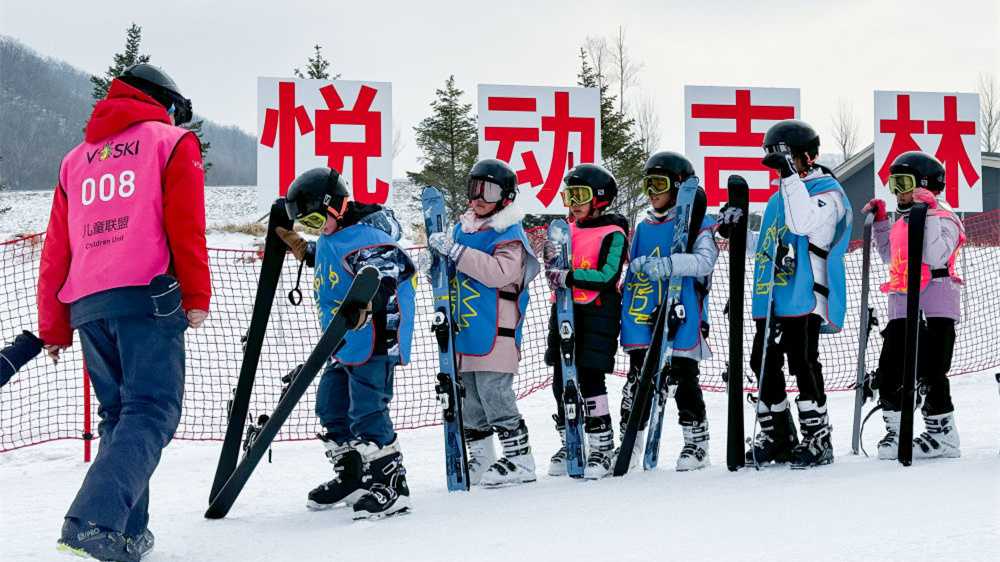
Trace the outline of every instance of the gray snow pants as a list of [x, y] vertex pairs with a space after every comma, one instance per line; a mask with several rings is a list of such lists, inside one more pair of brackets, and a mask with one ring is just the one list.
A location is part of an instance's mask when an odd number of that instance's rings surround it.
[[468, 430], [488, 433], [495, 429], [516, 430], [522, 418], [517, 408], [515, 394], [513, 388], [513, 374], [487, 371], [462, 372], [462, 381], [465, 388], [465, 396], [462, 404], [464, 423]]

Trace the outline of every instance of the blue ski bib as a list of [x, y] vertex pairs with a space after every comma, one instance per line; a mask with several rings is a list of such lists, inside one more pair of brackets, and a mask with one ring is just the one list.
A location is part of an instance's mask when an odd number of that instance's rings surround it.
[[[629, 271], [625, 277], [623, 294], [621, 342], [623, 347], [648, 347], [651, 341], [654, 311], [666, 295], [669, 280], [652, 281], [645, 275]], [[637, 226], [631, 242], [629, 255], [631, 259], [641, 256], [660, 257], [669, 256], [674, 235], [675, 221], [671, 219], [657, 222], [647, 218]], [[682, 281], [681, 302], [688, 314], [675, 336], [674, 349], [680, 351], [693, 349], [700, 342], [700, 327], [703, 319], [707, 317], [707, 296], [702, 300], [696, 291], [694, 278], [686, 277]], [[698, 232], [688, 234], [697, 236], [701, 230], [712, 227], [715, 222], [711, 217], [705, 217]]]
[[[316, 255], [314, 271], [314, 300], [318, 308], [321, 326], [324, 331], [332, 320], [348, 291], [354, 276], [345, 266], [347, 257], [360, 250], [376, 246], [397, 246], [395, 241], [382, 230], [366, 224], [356, 224], [329, 235], [320, 236], [316, 244]], [[415, 276], [411, 275], [405, 279], [399, 279], [397, 283], [396, 300], [399, 306], [400, 320], [397, 336], [402, 363], [408, 362], [412, 338], [415, 307]], [[375, 335], [374, 326], [370, 322], [359, 330], [348, 331], [343, 346], [334, 357], [344, 365], [358, 365], [367, 362], [373, 351]]]
[[[499, 290], [488, 286], [457, 270], [453, 282], [453, 315], [457, 330], [455, 338], [455, 350], [463, 355], [482, 356], [490, 353], [498, 336], [498, 312], [501, 295]], [[517, 300], [520, 315], [515, 331], [515, 343], [520, 349], [523, 323], [529, 300], [528, 286], [539, 270], [538, 261], [521, 224], [517, 223], [500, 232], [490, 229], [469, 233], [463, 232], [460, 225], [455, 225], [454, 236], [456, 242], [471, 248], [492, 254], [497, 246], [514, 241], [520, 241], [526, 251], [525, 274]]]
[[[766, 318], [769, 283], [771, 272], [770, 261], [775, 252], [776, 242], [780, 239], [782, 245], [793, 249], [795, 254], [790, 271], [783, 272], [775, 271], [773, 303], [776, 317], [794, 317], [807, 315], [813, 311], [816, 305], [816, 300], [808, 237], [790, 233], [785, 223], [783, 202], [780, 190], [769, 199], [762, 221], [761, 233], [759, 237], [755, 254], [752, 312], [755, 319]], [[820, 328], [823, 333], [839, 332], [843, 324], [846, 308], [846, 278], [844, 264], [844, 256], [850, 239], [852, 211], [848, 197], [837, 180], [831, 176], [825, 175], [804, 181], [810, 195], [815, 196], [827, 192], [836, 192], [841, 196], [845, 211], [844, 216], [837, 225], [834, 238], [825, 261], [827, 270], [827, 287], [828, 321]]]

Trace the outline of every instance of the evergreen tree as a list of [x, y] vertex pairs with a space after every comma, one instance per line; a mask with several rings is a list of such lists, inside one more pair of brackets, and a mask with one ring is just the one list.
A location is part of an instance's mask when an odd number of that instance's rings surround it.
[[[92, 95], [96, 102], [105, 98], [112, 81], [120, 76], [128, 67], [141, 63], [148, 63], [151, 58], [149, 54], [144, 55], [140, 54], [140, 49], [142, 28], [134, 23], [127, 29], [125, 49], [124, 53], [116, 53], [113, 57], [114, 64], [108, 68], [103, 77], [91, 76], [91, 82], [94, 87]], [[197, 120], [181, 126], [195, 133], [201, 143], [201, 154], [206, 176], [212, 165], [206, 158], [211, 143], [203, 138], [202, 130], [203, 120]]]
[[330, 62], [322, 55], [321, 46], [317, 44], [313, 46], [315, 51], [313, 57], [308, 58], [308, 63], [304, 73], [298, 68], [293, 69], [294, 75], [299, 78], [335, 80], [339, 79], [341, 75], [339, 73], [331, 77], [329, 72]]
[[105, 98], [112, 81], [123, 73], [129, 67], [136, 64], [149, 62], [151, 56], [140, 54], [140, 48], [142, 28], [134, 23], [127, 29], [125, 48], [124, 53], [116, 53], [113, 57], [113, 65], [108, 68], [103, 77], [91, 76], [90, 80], [93, 85], [92, 95], [95, 101], [99, 101]]
[[457, 88], [453, 74], [447, 80], [444, 88], [436, 90], [437, 99], [431, 103], [432, 114], [424, 119], [415, 127], [416, 143], [423, 153], [420, 159], [423, 169], [417, 172], [406, 172], [411, 181], [423, 186], [435, 186], [443, 191], [449, 213], [456, 215], [463, 211], [467, 205], [466, 192], [466, 181], [468, 172], [475, 163], [478, 155], [477, 126], [471, 103], [462, 103], [463, 91]]
[[589, 62], [585, 48], [580, 48], [580, 69], [577, 82], [579, 86], [600, 89], [601, 142], [601, 162], [616, 178], [619, 188], [619, 194], [610, 209], [625, 215], [633, 225], [639, 212], [645, 205], [645, 197], [641, 189], [643, 165], [648, 157], [643, 148], [643, 144], [635, 132], [635, 121], [616, 106], [616, 96], [609, 93], [609, 81], [605, 76], [600, 76]]

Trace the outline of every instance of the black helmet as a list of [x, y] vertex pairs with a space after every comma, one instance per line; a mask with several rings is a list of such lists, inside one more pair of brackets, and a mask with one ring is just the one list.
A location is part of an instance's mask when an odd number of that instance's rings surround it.
[[771, 126], [765, 134], [763, 146], [766, 152], [789, 152], [794, 156], [804, 155], [814, 160], [818, 155], [820, 143], [819, 135], [810, 125], [801, 120], [790, 119], [780, 121]]
[[[285, 204], [287, 214], [292, 221], [299, 221], [317, 213], [321, 214], [321, 219], [325, 221], [327, 214], [331, 212], [336, 216], [345, 212], [349, 194], [348, 186], [338, 171], [334, 169], [321, 167], [312, 169], [301, 174], [292, 182], [287, 193]], [[308, 226], [315, 228], [322, 226], [314, 221], [302, 221]]]
[[504, 208], [514, 201], [516, 197], [518, 180], [515, 172], [508, 163], [495, 159], [485, 159], [477, 161], [470, 171], [467, 186], [467, 192], [470, 200], [479, 197], [483, 197], [481, 182], [485, 181], [500, 186], [499, 200], [490, 200], [495, 198], [483, 198], [488, 202], [497, 203], [497, 210]]
[[909, 151], [901, 154], [894, 159], [889, 169], [890, 174], [913, 174], [917, 188], [925, 188], [937, 194], [945, 189], [945, 169], [941, 162], [933, 156], [921, 151]]
[[661, 151], [655, 153], [649, 157], [644, 166], [644, 175], [659, 175], [668, 177], [674, 182], [682, 182], [695, 174], [692, 164], [686, 157], [679, 153], [671, 151]]
[[608, 206], [616, 197], [618, 190], [617, 183], [610, 171], [599, 164], [579, 164], [571, 169], [563, 179], [564, 185], [569, 187], [578, 186], [590, 186], [595, 203], [592, 208], [597, 209]]
[[148, 94], [169, 111], [173, 108], [175, 124], [179, 125], [189, 122], [192, 117], [192, 110], [191, 101], [183, 96], [174, 80], [160, 68], [146, 63], [138, 63], [127, 68], [118, 78], [124, 82]]

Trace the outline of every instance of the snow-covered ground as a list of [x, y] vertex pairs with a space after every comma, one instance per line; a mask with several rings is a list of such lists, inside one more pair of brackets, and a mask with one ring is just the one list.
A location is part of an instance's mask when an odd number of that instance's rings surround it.
[[[539, 482], [511, 489], [448, 493], [444, 482], [442, 441], [439, 427], [402, 432], [401, 438], [414, 504], [413, 513], [380, 522], [352, 522], [348, 510], [311, 513], [303, 507], [307, 490], [332, 476], [318, 443], [282, 443], [275, 447], [272, 464], [261, 464], [227, 519], [216, 521], [202, 519], [219, 443], [174, 442], [167, 450], [152, 483], [152, 527], [158, 542], [148, 561], [343, 561], [678, 560], [847, 560], [972, 561], [995, 559], [1000, 547], [1000, 400], [991, 372], [951, 379], [963, 449], [962, 459], [916, 462], [911, 468], [848, 454], [852, 397], [848, 392], [831, 394], [836, 463], [806, 472], [777, 468], [729, 473], [724, 466], [725, 403], [723, 394], [706, 393], [713, 434], [711, 468], [695, 473], [677, 473], [671, 470], [680, 442], [673, 405], [668, 408], [661, 469], [594, 483], [544, 476], [547, 460], [558, 444], [549, 416], [553, 407], [550, 393], [542, 390], [520, 403], [531, 429]], [[79, 441], [41, 445], [0, 455], [0, 560], [59, 560], [54, 547], [64, 512], [85, 472]], [[870, 451], [882, 432], [877, 415], [866, 428], [865, 441]], [[613, 401], [619, 400], [621, 379], [611, 377]], [[747, 409], [748, 434], [753, 419]]]

